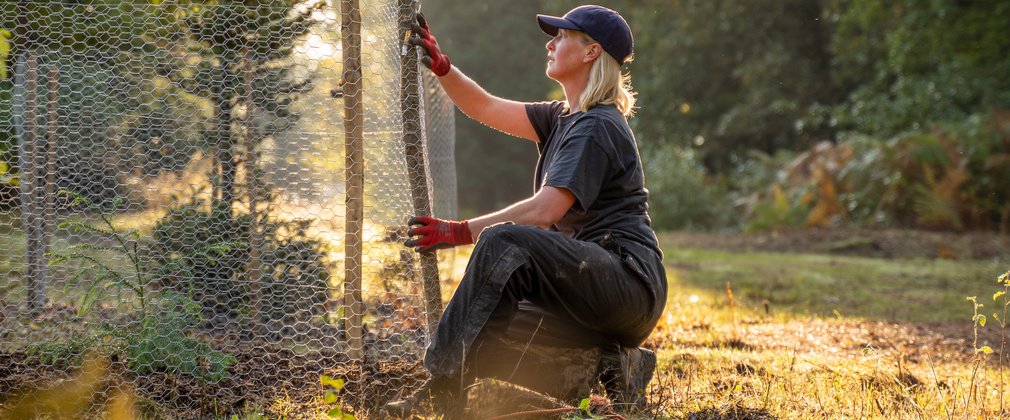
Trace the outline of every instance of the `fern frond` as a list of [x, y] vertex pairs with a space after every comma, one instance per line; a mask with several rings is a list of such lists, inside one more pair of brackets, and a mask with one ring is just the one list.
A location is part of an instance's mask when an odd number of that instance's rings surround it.
[[76, 244], [67, 247], [67, 251], [89, 250], [99, 252], [120, 252], [122, 251], [118, 248], [103, 246], [94, 245], [86, 243], [82, 243]]
[[85, 268], [81, 268], [72, 276], [67, 280], [67, 286], [69, 287], [77, 285], [78, 281], [89, 271]]
[[93, 282], [92, 284], [81, 298], [79, 302], [79, 307], [77, 313], [77, 317], [83, 317], [86, 313], [90, 311], [93, 306], [101, 297], [104, 294], [105, 288], [96, 288], [98, 282]]
[[92, 232], [112, 239], [118, 239], [118, 233], [114, 229], [110, 230], [105, 229], [94, 226], [92, 223], [79, 220], [68, 220], [58, 224], [58, 228], [68, 230], [72, 233]]

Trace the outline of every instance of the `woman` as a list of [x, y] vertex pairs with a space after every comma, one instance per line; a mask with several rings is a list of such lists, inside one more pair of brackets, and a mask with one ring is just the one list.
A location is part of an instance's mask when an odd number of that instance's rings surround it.
[[621, 74], [621, 66], [632, 57], [633, 41], [629, 26], [617, 12], [600, 6], [581, 6], [560, 17], [537, 15], [539, 26], [553, 38], [547, 43], [547, 76], [562, 85], [567, 101], [523, 103], [492, 96], [451, 64], [420, 15], [410, 43], [423, 48], [422, 62], [432, 70], [455, 105], [468, 116], [488, 126], [536, 144], [539, 152], [534, 195], [499, 211], [464, 221], [449, 221], [426, 217], [413, 217], [407, 245], [421, 252], [477, 242], [465, 274], [444, 312], [423, 361], [432, 378], [411, 397], [384, 406], [387, 414], [407, 414], [423, 400], [435, 396], [436, 410], [458, 410], [463, 364], [478, 342], [503, 335], [519, 314], [529, 311], [548, 315], [575, 336], [565, 338], [578, 345], [638, 347], [650, 334], [664, 309], [667, 287], [661, 252], [647, 213], [647, 192], [637, 146], [626, 119], [633, 113], [634, 100], [628, 76]]

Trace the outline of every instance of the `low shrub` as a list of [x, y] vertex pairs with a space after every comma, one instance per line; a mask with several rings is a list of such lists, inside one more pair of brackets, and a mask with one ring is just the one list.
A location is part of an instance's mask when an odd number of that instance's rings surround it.
[[659, 230], [678, 229], [715, 229], [733, 225], [735, 217], [731, 203], [726, 197], [726, 189], [717, 178], [709, 176], [693, 150], [668, 144], [643, 157], [646, 176], [646, 185], [650, 191], [649, 199], [650, 213], [654, 226]]
[[157, 262], [166, 269], [159, 274], [157, 281], [162, 287], [190, 294], [202, 306], [205, 316], [238, 319], [248, 316], [254, 299], [258, 299], [262, 312], [260, 321], [273, 320], [286, 322], [307, 320], [324, 315], [330, 278], [327, 267], [323, 242], [308, 236], [309, 223], [305, 221], [260, 221], [260, 256], [258, 262], [259, 282], [250, 277], [251, 252], [250, 237], [253, 221], [248, 214], [232, 215], [227, 207], [213, 201], [192, 198], [187, 201], [177, 201], [171, 206], [167, 215], [158, 221], [153, 231], [153, 255]]
[[[171, 291], [155, 291], [151, 286], [150, 268], [141, 255], [140, 236], [136, 230], [121, 230], [115, 227], [109, 216], [101, 211], [102, 207], [77, 194], [72, 194], [72, 204], [98, 213], [102, 223], [98, 226], [82, 220], [70, 220], [58, 226], [74, 234], [86, 233], [94, 235], [95, 241], [75, 244], [62, 251], [51, 253], [51, 265], [74, 263], [77, 269], [66, 285], [68, 290], [83, 291], [78, 307], [78, 316], [83, 316], [102, 303], [107, 295], [115, 296], [116, 314], [100, 316], [98, 325], [82, 333], [71, 334], [66, 341], [37, 343], [28, 349], [28, 353], [49, 364], [76, 364], [84, 354], [93, 350], [105, 355], [121, 355], [130, 369], [140, 374], [158, 371], [185, 374], [212, 382], [218, 382], [226, 376], [228, 368], [236, 363], [233, 356], [216, 350], [192, 337], [193, 329], [202, 323], [199, 307], [189, 296]], [[121, 269], [108, 262], [115, 257], [128, 261], [130, 269]], [[114, 202], [111, 207], [117, 207], [122, 203]]]
[[878, 226], [946, 230], [987, 229], [1010, 231], [1010, 198], [1005, 187], [1005, 180], [1010, 178], [1010, 113], [996, 112], [986, 118], [976, 117], [961, 123], [934, 127], [928, 130], [909, 132], [884, 140], [854, 134], [837, 143], [823, 142], [797, 155], [783, 153], [773, 156], [754, 154], [729, 177], [734, 182], [732, 192], [744, 209], [745, 226], [753, 231], [795, 227]]

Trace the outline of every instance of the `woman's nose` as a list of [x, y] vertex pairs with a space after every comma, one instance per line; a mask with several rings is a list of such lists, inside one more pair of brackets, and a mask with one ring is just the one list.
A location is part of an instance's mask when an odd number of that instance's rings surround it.
[[551, 52], [554, 48], [554, 39], [552, 38], [545, 46], [547, 50], [551, 50]]

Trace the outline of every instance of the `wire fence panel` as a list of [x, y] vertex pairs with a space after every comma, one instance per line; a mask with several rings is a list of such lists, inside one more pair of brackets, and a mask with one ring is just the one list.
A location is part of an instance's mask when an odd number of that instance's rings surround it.
[[458, 213], [457, 189], [455, 157], [455, 123], [454, 118], [455, 106], [442, 89], [436, 77], [429, 72], [422, 72], [425, 92], [424, 98], [425, 124], [427, 135], [427, 144], [428, 160], [433, 186], [433, 212], [436, 217], [455, 220], [459, 218]]
[[[406, 219], [414, 212], [411, 185], [431, 185], [428, 198], [437, 216], [456, 216], [453, 108], [436, 81], [425, 81], [414, 121], [403, 120], [400, 83], [402, 62], [404, 37], [402, 1], [360, 1], [359, 13], [349, 15], [339, 1], [127, 1], [59, 2], [23, 0], [0, 4], [0, 274], [0, 414], [36, 409], [68, 378], [79, 387], [57, 414], [100, 415], [121, 400], [144, 413], [172, 417], [218, 417], [236, 413], [322, 413], [335, 408], [364, 417], [420, 379], [418, 362], [428, 339], [421, 265], [415, 253], [403, 247]], [[404, 125], [424, 127], [429, 168], [411, 171], [404, 153]], [[352, 29], [359, 38], [360, 80], [349, 80], [344, 38]], [[347, 181], [355, 176], [364, 183], [357, 193]], [[343, 382], [320, 382], [321, 374]], [[361, 214], [348, 210], [356, 200]]]

